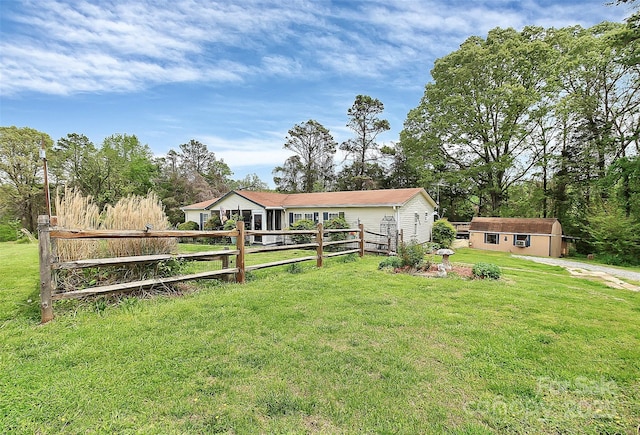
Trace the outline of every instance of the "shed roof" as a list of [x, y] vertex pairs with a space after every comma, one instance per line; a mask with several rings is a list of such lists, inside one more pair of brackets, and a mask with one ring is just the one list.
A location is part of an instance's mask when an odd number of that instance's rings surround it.
[[559, 221], [555, 218], [509, 218], [487, 217], [475, 217], [471, 220], [469, 231], [474, 232], [511, 233], [540, 234], [553, 234], [553, 225]]

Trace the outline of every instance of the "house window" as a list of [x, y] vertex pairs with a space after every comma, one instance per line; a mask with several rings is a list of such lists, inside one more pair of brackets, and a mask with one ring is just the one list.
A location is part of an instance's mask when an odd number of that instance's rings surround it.
[[485, 244], [499, 244], [499, 235], [495, 233], [485, 233], [485, 241], [484, 239]]
[[337, 218], [344, 218], [345, 214], [344, 212], [323, 212], [323, 221], [326, 221]]
[[202, 230], [204, 229], [204, 226], [206, 222], [207, 222], [209, 218], [209, 214], [207, 213], [200, 213], [199, 220], [199, 229]]
[[303, 219], [303, 214], [301, 213], [293, 213], [293, 223], [297, 222], [298, 221]]
[[267, 230], [280, 230], [282, 229], [281, 225], [281, 221], [282, 217], [280, 211], [268, 210], [267, 211]]
[[515, 234], [514, 237], [513, 243], [515, 246], [522, 247], [529, 247], [530, 245], [530, 235], [522, 234]]
[[313, 217], [313, 213], [305, 213], [304, 215], [304, 219], [307, 220], [313, 221], [314, 220]]

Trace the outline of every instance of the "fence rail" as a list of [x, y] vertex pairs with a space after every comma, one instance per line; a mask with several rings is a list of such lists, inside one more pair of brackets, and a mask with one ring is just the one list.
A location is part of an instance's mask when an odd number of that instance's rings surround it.
[[[317, 267], [322, 267], [323, 259], [343, 255], [357, 253], [363, 257], [365, 250], [364, 229], [362, 223], [358, 228], [344, 229], [324, 229], [321, 223], [315, 230], [273, 231], [246, 231], [243, 223], [239, 221], [236, 229], [223, 231], [135, 230], [101, 230], [69, 229], [50, 227], [50, 216], [39, 216], [38, 222], [39, 244], [40, 276], [41, 319], [43, 324], [53, 319], [53, 304], [54, 300], [80, 298], [92, 295], [128, 292], [144, 288], [192, 280], [222, 277], [234, 277], [236, 282], [244, 284], [246, 272], [254, 270], [306, 261], [316, 260]], [[236, 249], [228, 249], [195, 253], [175, 254], [164, 254], [58, 261], [55, 240], [137, 238], [141, 239], [160, 238], [186, 238], [219, 239], [229, 237], [236, 237]], [[222, 260], [222, 269], [175, 276], [139, 280], [72, 290], [55, 293], [53, 276], [56, 270], [67, 270], [105, 267], [132, 264], [158, 263], [162, 261], [183, 259], [195, 261]], [[245, 245], [245, 238], [254, 235], [283, 235], [287, 236], [308, 235], [316, 237], [314, 242], [277, 246], [268, 246], [248, 249]], [[315, 249], [315, 255], [245, 266], [246, 255], [292, 249]], [[324, 236], [339, 233], [357, 233], [358, 237], [341, 240], [324, 240]], [[324, 247], [334, 246], [357, 243], [359, 248], [324, 253]], [[235, 257], [235, 267], [229, 267], [231, 257]]]
[[[389, 254], [395, 250], [395, 246], [397, 246], [398, 242], [397, 240], [394, 240], [395, 236], [399, 238], [401, 243], [403, 237], [402, 232], [393, 236], [386, 234], [366, 230], [364, 231], [365, 237], [365, 250], [368, 252]], [[367, 238], [367, 236], [374, 236], [376, 239]]]

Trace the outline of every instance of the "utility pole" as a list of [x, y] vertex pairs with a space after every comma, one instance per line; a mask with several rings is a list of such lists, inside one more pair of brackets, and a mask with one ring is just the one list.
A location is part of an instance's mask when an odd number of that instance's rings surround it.
[[41, 141], [40, 157], [43, 161], [44, 173], [44, 190], [46, 206], [47, 214], [51, 219], [51, 209], [50, 194], [48, 178], [48, 171], [46, 153], [44, 139], [42, 136]]

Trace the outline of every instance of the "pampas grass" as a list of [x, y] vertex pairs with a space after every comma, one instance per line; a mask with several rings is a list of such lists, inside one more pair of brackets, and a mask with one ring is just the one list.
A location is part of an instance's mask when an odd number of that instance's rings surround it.
[[[100, 215], [98, 207], [93, 201], [91, 196], [84, 197], [78, 190], [65, 188], [63, 196], [61, 196], [59, 191], [56, 192], [55, 207], [59, 227], [70, 229], [98, 229], [100, 221]], [[80, 259], [95, 258], [99, 255], [100, 249], [100, 243], [96, 240], [60, 240], [55, 240], [56, 246], [55, 253], [57, 253], [58, 261], [71, 261]]]
[[[107, 205], [104, 212], [103, 229], [131, 230], [143, 230], [147, 228], [155, 230], [165, 230], [172, 227], [164, 211], [162, 203], [154, 192], [149, 192], [146, 197], [138, 196], [131, 196], [120, 199], [114, 206]], [[177, 243], [175, 238], [157, 238], [137, 239], [108, 239], [107, 244], [108, 256], [114, 257], [148, 255], [170, 253], [176, 251]]]
[[[58, 226], [67, 229], [80, 229], [143, 230], [147, 228], [155, 230], [165, 230], [170, 228], [170, 224], [166, 216], [161, 202], [155, 193], [151, 192], [145, 197], [133, 196], [120, 199], [114, 206], [107, 206], [101, 215], [91, 196], [85, 197], [78, 191], [65, 189], [64, 196], [57, 194], [55, 203]], [[176, 251], [177, 243], [175, 238], [131, 238], [99, 240], [92, 239], [80, 240], [70, 240], [56, 239], [54, 249], [58, 262], [108, 257], [135, 256], [170, 253]], [[55, 287], [61, 292], [119, 282], [146, 279], [176, 273], [176, 268], [171, 264], [152, 263], [148, 264], [132, 264], [85, 269], [59, 270], [54, 274]]]

